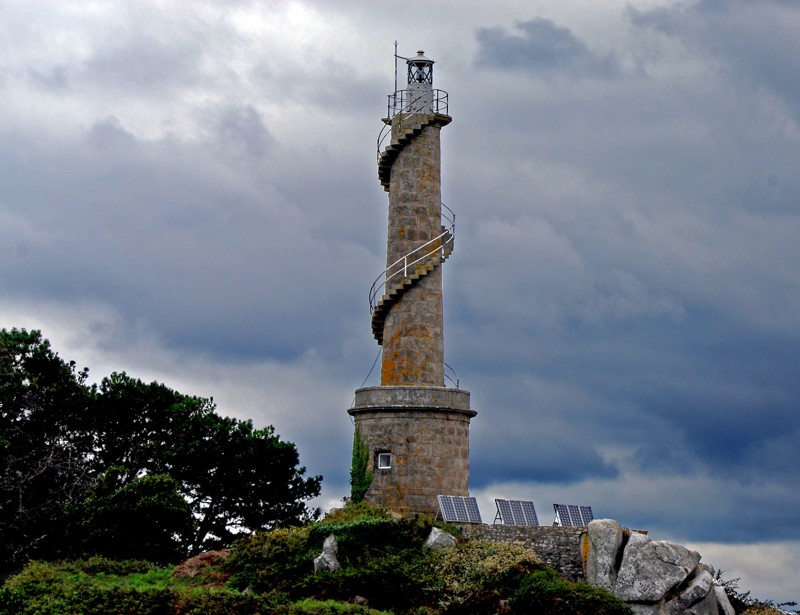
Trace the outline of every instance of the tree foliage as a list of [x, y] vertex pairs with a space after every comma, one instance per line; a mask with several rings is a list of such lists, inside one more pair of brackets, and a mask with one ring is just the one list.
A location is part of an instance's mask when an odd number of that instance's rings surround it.
[[87, 384], [88, 370], [62, 360], [38, 331], [0, 329], [0, 542], [8, 547], [0, 562], [0, 575], [17, 568], [28, 559], [62, 557], [99, 553], [112, 557], [144, 557], [148, 552], [157, 562], [231, 544], [237, 533], [300, 523], [316, 515], [304, 503], [319, 493], [321, 477], [306, 477], [294, 443], [282, 441], [271, 426], [258, 429], [250, 422], [219, 415], [211, 399], [184, 395], [160, 383], [145, 383], [124, 373], [112, 373], [97, 386]]

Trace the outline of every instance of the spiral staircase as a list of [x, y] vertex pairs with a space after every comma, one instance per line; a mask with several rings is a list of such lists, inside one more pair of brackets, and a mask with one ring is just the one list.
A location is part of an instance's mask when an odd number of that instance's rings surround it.
[[[442, 203], [442, 218], [441, 233], [435, 238], [416, 248], [393, 263], [382, 272], [372, 285], [369, 294], [372, 333], [379, 345], [383, 344], [384, 325], [388, 314], [394, 305], [398, 303], [407, 292], [438, 267], [451, 255], [454, 245], [455, 213]], [[395, 115], [394, 120], [384, 120], [386, 126], [378, 139], [378, 177], [385, 191], [389, 191], [392, 167], [399, 154], [429, 125], [444, 126], [452, 121], [448, 115], [437, 113]], [[391, 142], [381, 151], [382, 143], [391, 134]]]

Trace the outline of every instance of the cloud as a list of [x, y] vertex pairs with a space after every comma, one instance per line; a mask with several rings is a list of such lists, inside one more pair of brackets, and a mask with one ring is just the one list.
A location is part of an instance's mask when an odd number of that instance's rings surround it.
[[481, 28], [476, 31], [476, 36], [479, 46], [476, 63], [481, 66], [511, 70], [518, 70], [532, 74], [567, 74], [579, 76], [614, 77], [619, 74], [619, 67], [612, 54], [600, 56], [593, 53], [568, 28], [557, 25], [549, 20], [538, 17], [528, 21], [519, 21], [514, 24], [520, 35], [513, 34], [503, 27]]
[[632, 11], [634, 22], [639, 25], [651, 27], [668, 36], [677, 38], [695, 53], [701, 53], [713, 59], [713, 68], [727, 72], [733, 85], [742, 95], [745, 88], [755, 88], [772, 97], [771, 103], [791, 110], [794, 124], [800, 119], [796, 93], [800, 85], [800, 63], [794, 60], [799, 46], [795, 34], [800, 22], [795, 5], [784, 0], [770, 0], [756, 4], [740, 0], [725, 3], [714, 0], [702, 0], [691, 3], [681, 3], [652, 10]]

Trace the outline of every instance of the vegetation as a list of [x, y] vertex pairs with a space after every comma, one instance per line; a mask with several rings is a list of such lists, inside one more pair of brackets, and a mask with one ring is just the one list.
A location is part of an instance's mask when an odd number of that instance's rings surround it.
[[[353, 503], [319, 521], [302, 527], [279, 528], [254, 534], [236, 542], [227, 557], [210, 558], [202, 572], [188, 575], [185, 565], [175, 569], [134, 560], [118, 562], [98, 558], [62, 563], [33, 563], [0, 587], [0, 612], [48, 614], [53, 613], [145, 613], [176, 614], [193, 613], [353, 614], [406, 613], [410, 615], [522, 613], [588, 613], [610, 615], [629, 613], [628, 607], [603, 590], [580, 583], [569, 583], [540, 563], [534, 552], [514, 545], [468, 541], [438, 552], [422, 548], [433, 524], [428, 517], [393, 519], [385, 510]], [[336, 537], [341, 568], [334, 572], [314, 572], [313, 561], [330, 533]]]
[[724, 579], [724, 570], [718, 570], [715, 575], [715, 582], [725, 590], [730, 602], [737, 614], [741, 613], [745, 615], [779, 615], [783, 613], [800, 613], [798, 610], [786, 610], [786, 607], [793, 607], [798, 605], [794, 601], [778, 603], [772, 600], [762, 600], [752, 597], [750, 591], [742, 592], [739, 587], [740, 578], [728, 579]]
[[363, 501], [366, 493], [371, 485], [372, 481], [372, 472], [369, 464], [370, 460], [370, 452], [361, 434], [359, 425], [355, 427], [354, 433], [351, 469], [350, 474], [351, 496], [351, 501], [355, 503], [359, 503]]
[[158, 563], [173, 563], [190, 554], [231, 545], [238, 533], [299, 524], [316, 517], [316, 511], [308, 510], [304, 502], [319, 494], [321, 477], [306, 477], [294, 444], [280, 440], [271, 426], [257, 429], [249, 422], [218, 415], [212, 400], [182, 394], [156, 382], [148, 384], [122, 373], [112, 373], [97, 386], [88, 384], [88, 368], [78, 370], [74, 361], [64, 362], [38, 331], [0, 329], [0, 545], [0, 578], [20, 569], [30, 559], [50, 560], [100, 555], [119, 560], [142, 557]]

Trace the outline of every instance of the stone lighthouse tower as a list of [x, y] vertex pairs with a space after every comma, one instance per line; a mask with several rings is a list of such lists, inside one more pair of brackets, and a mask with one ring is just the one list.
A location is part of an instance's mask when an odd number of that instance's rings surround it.
[[469, 392], [445, 386], [442, 293], [442, 265], [454, 249], [455, 215], [441, 203], [440, 159], [440, 130], [450, 123], [447, 93], [433, 88], [433, 62], [420, 50], [414, 58], [406, 59], [408, 87], [390, 94], [385, 126], [379, 138], [378, 177], [388, 195], [388, 231], [386, 268], [370, 290], [372, 333], [382, 347], [381, 386], [357, 389], [354, 406], [347, 411], [355, 420], [356, 436], [370, 455], [367, 471], [372, 476], [365, 500], [401, 512], [437, 512], [437, 494], [468, 496], [469, 462], [469, 425], [476, 412], [470, 409]]

